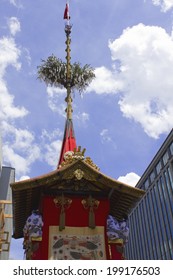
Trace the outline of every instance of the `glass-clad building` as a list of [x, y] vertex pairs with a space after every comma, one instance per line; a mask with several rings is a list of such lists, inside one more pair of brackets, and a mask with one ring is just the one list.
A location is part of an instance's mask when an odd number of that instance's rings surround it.
[[129, 226], [130, 228], [129, 241], [125, 249], [125, 253], [126, 259], [133, 260], [173, 260], [173, 131], [172, 129], [167, 138], [150, 164], [137, 184], [136, 187], [146, 191], [145, 195], [137, 206], [132, 212], [129, 218]]

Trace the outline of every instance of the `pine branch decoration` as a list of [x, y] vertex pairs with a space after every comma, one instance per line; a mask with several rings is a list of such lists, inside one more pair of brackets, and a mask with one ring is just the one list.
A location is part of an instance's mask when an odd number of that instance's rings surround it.
[[70, 83], [71, 89], [75, 89], [79, 91], [79, 93], [82, 93], [88, 87], [91, 82], [95, 77], [94, 70], [91, 66], [87, 64], [82, 67], [80, 63], [76, 62], [74, 64], [70, 64], [70, 71], [71, 75], [70, 80], [67, 80], [67, 66], [65, 62], [53, 55], [47, 58], [47, 60], [42, 60], [42, 64], [36, 68], [38, 68], [38, 78], [42, 81], [43, 81], [48, 85], [54, 86], [56, 87], [63, 88], [63, 87], [67, 88], [68, 83]]

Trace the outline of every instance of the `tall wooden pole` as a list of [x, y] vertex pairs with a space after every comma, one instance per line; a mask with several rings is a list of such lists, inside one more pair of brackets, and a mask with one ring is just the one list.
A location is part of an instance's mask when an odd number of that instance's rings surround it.
[[66, 114], [67, 112], [67, 119], [72, 120], [72, 111], [73, 113], [72, 106], [71, 88], [71, 59], [70, 54], [71, 48], [70, 50], [71, 38], [70, 39], [71, 30], [72, 26], [70, 24], [68, 19], [66, 26], [65, 24], [66, 41], [66, 43], [65, 41], [67, 47], [66, 48], [66, 54], [67, 52], [66, 59], [66, 63], [67, 73], [66, 71], [67, 78], [66, 76], [67, 82], [67, 96], [65, 100], [67, 103]]

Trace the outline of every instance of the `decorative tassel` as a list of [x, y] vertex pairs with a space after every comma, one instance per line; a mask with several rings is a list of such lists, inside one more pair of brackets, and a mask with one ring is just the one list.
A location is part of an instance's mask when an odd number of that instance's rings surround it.
[[98, 207], [100, 202], [97, 200], [95, 200], [91, 195], [87, 198], [89, 199], [83, 199], [82, 202], [84, 208], [87, 209], [89, 208], [89, 228], [94, 229], [96, 227], [95, 222], [95, 216], [94, 209], [95, 211]]
[[93, 208], [91, 205], [89, 212], [89, 228], [90, 228], [94, 229], [95, 227], [95, 214], [93, 210]]
[[61, 208], [59, 220], [59, 229], [61, 232], [64, 228], [65, 230], [65, 209], [68, 209], [70, 206], [72, 202], [72, 199], [66, 197], [65, 198], [63, 193], [62, 192], [62, 196], [54, 198], [54, 201], [55, 205], [57, 208]]
[[64, 207], [62, 206], [60, 214], [59, 223], [59, 229], [61, 232], [64, 228], [65, 230], [65, 214]]

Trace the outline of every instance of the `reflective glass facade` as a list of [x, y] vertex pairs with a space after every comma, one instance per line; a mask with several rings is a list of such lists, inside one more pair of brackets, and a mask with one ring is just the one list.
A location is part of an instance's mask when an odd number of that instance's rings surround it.
[[129, 226], [130, 228], [129, 241], [125, 249], [125, 257], [130, 260], [157, 260], [161, 259], [166, 260], [173, 260], [173, 130], [172, 130], [156, 155], [142, 176], [136, 187], [145, 190], [146, 194], [137, 206], [132, 212], [129, 218]]

